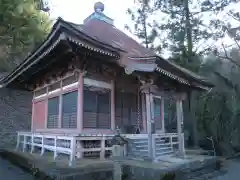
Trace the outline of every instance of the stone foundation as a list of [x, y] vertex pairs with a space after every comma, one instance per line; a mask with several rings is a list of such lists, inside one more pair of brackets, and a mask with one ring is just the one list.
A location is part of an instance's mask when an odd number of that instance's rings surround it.
[[16, 141], [17, 135], [16, 131], [22, 131], [20, 130], [29, 131], [31, 130], [31, 115], [32, 93], [30, 92], [12, 89], [6, 88], [1, 88], [0, 91], [0, 148], [4, 148], [11, 147], [16, 145]]

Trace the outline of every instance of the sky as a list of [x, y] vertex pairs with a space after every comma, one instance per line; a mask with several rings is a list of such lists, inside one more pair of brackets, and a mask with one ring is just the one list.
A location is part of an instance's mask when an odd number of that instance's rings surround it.
[[[90, 14], [94, 12], [94, 4], [100, 0], [48, 0], [51, 7], [51, 16], [54, 18], [61, 17], [65, 20], [80, 24], [82, 23], [85, 18], [87, 18]], [[127, 24], [131, 23], [131, 21], [129, 17], [126, 13], [127, 8], [133, 6], [133, 1], [135, 0], [102, 0], [100, 1], [104, 3], [105, 7], [104, 13], [109, 17], [113, 19], [114, 19], [114, 23], [116, 27], [124, 31], [124, 25]]]
[[[50, 14], [52, 18], [62, 17], [65, 20], [73, 22], [79, 24], [83, 23], [83, 20], [89, 16], [90, 14], [94, 12], [94, 4], [99, 1], [99, 0], [45, 0], [48, 1], [51, 8], [51, 10]], [[114, 25], [119, 29], [123, 31], [130, 36], [137, 40], [132, 34], [125, 29], [124, 30], [124, 25], [126, 24], [131, 26], [132, 23], [129, 15], [126, 14], [126, 10], [129, 8], [133, 7], [134, 3], [134, 0], [100, 0], [100, 1], [104, 3], [105, 7], [104, 13], [109, 17], [113, 19], [114, 19]], [[222, 39], [218, 42], [212, 42], [215, 44], [221, 44], [224, 40], [224, 44], [232, 44], [232, 40], [227, 37], [223, 39]], [[221, 14], [218, 18], [223, 19], [225, 15]], [[232, 5], [236, 7], [236, 4]], [[239, 3], [237, 7], [240, 7]], [[228, 19], [225, 20], [228, 21]]]

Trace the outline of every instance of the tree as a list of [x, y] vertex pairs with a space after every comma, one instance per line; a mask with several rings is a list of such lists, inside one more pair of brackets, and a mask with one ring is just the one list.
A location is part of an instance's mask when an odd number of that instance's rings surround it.
[[[230, 7], [228, 6], [237, 1], [233, 0], [219, 0], [211, 1], [207, 0], [193, 1], [186, 0], [178, 1], [180, 0], [174, 1], [156, 0], [154, 6], [156, 11], [160, 11], [166, 20], [158, 23], [160, 31], [168, 31], [168, 37], [170, 40], [168, 47], [174, 54], [178, 54], [183, 52], [188, 55], [194, 53], [194, 52], [202, 54], [210, 51], [212, 44], [209, 43], [209, 40], [222, 38], [225, 35], [216, 26], [220, 18], [218, 16], [226, 12], [226, 7]], [[191, 61], [190, 57], [187, 61]]]
[[[227, 59], [223, 59], [216, 56], [212, 54], [211, 56], [206, 59], [205, 63], [201, 69], [202, 73], [209, 76], [215, 85], [211, 92], [203, 94], [199, 96], [198, 103], [198, 108], [196, 112], [198, 122], [198, 126], [200, 130], [204, 136], [213, 137], [216, 147], [217, 153], [220, 155], [225, 155], [229, 156], [240, 150], [239, 148], [240, 140], [239, 136], [240, 132], [239, 120], [240, 114], [240, 85], [239, 81], [234, 77], [238, 77], [240, 68], [235, 62], [232, 62]], [[233, 57], [232, 51], [235, 51], [235, 49], [231, 49], [228, 53], [230, 58], [236, 59], [237, 64], [240, 56], [236, 57], [236, 53]]]
[[49, 18], [48, 14], [42, 12], [37, 9], [37, 5], [39, 4], [39, 0], [0, 0], [0, 54], [1, 62], [0, 67], [4, 70], [10, 70], [16, 66], [24, 56], [38, 44], [43, 40], [48, 33], [51, 27], [52, 23]]
[[153, 4], [151, 0], [136, 0], [134, 8], [130, 9], [131, 8], [127, 9], [127, 14], [131, 16], [131, 20], [133, 21], [134, 25], [133, 30], [129, 25], [125, 25], [125, 28], [128, 30], [139, 39], [141, 44], [142, 44], [147, 48], [153, 49], [154, 50], [158, 53], [160, 53], [162, 48], [160, 44], [154, 44], [154, 43], [159, 36], [159, 35], [156, 29], [156, 21], [153, 22], [150, 20], [152, 16], [154, 11]]
[[[202, 46], [203, 43], [207, 43], [211, 38], [216, 40], [224, 36], [222, 30], [217, 27], [219, 20], [213, 17], [223, 12], [228, 5], [236, 1], [226, 0], [221, 0], [211, 1], [207, 0], [199, 1], [191, 1], [187, 0], [179, 1], [167, 1], [157, 0], [155, 6], [156, 10], [160, 11], [168, 17], [168, 21], [165, 23], [159, 25], [159, 29], [170, 32], [168, 37], [172, 42], [169, 47], [172, 52], [172, 57], [174, 57], [170, 59], [186, 68], [196, 72], [199, 72], [202, 63], [201, 59], [203, 54], [210, 51], [211, 48]], [[189, 97], [190, 106], [187, 115], [187, 121], [192, 121], [193, 134], [195, 145], [197, 145], [198, 140], [196, 126], [197, 126], [196, 119], [195, 115], [196, 107], [197, 94], [193, 92]], [[210, 21], [204, 21], [204, 15], [206, 19], [206, 14], [210, 19]]]

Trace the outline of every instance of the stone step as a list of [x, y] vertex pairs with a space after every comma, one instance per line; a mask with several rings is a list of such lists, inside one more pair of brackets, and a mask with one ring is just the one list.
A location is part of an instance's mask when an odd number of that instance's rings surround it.
[[157, 149], [158, 148], [171, 147], [171, 145], [167, 143], [163, 143], [161, 144], [157, 144], [155, 145]]
[[159, 148], [156, 148], [156, 151], [168, 151], [168, 150], [172, 151], [172, 148], [170, 147], [163, 147]]
[[172, 149], [171, 151], [170, 151], [171, 150], [163, 152], [157, 152], [156, 150], [156, 157], [161, 156], [174, 154], [173, 153]]

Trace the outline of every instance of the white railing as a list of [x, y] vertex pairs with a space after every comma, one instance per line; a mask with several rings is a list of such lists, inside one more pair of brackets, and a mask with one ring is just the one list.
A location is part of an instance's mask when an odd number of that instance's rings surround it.
[[165, 133], [161, 134], [154, 134], [152, 139], [153, 143], [152, 141], [153, 147], [153, 152], [154, 150], [153, 154], [155, 154], [156, 148], [155, 146], [156, 144], [157, 139], [164, 139], [165, 141], [164, 145], [170, 145], [172, 152], [174, 152], [174, 146], [177, 145], [177, 149], [179, 149], [176, 151], [180, 151], [180, 146], [181, 148], [180, 144], [181, 144], [183, 148], [184, 146], [184, 133], [179, 134], [177, 133]]
[[[41, 149], [40, 155], [44, 155], [46, 150], [53, 152], [53, 159], [55, 160], [59, 153], [64, 154], [69, 156], [69, 165], [71, 166], [75, 159], [80, 159], [84, 157], [84, 153], [97, 153], [100, 157], [100, 159], [104, 159], [106, 151], [112, 152], [112, 148], [109, 144], [105, 144], [107, 140], [111, 140], [113, 135], [109, 135], [99, 134], [95, 135], [87, 134], [82, 135], [72, 134], [59, 134], [43, 133], [37, 132], [39, 133], [25, 132], [18, 132], [16, 149], [22, 147], [22, 151], [25, 152], [27, 147], [30, 147], [30, 152], [33, 153], [37, 147]], [[153, 134], [152, 138], [153, 142], [153, 150], [155, 150], [156, 139], [160, 138], [161, 139], [167, 139], [166, 144], [170, 144], [173, 150], [173, 145], [179, 145], [179, 143], [184, 143], [183, 136], [183, 134], [172, 133], [166, 133], [162, 134]], [[124, 137], [131, 139], [143, 139], [141, 138], [147, 139], [149, 135], [145, 134], [123, 134]], [[97, 145], [91, 145], [92, 141], [97, 142]], [[88, 142], [91, 144], [88, 146]]]
[[158, 138], [165, 139], [169, 142], [169, 146], [170, 144], [171, 146], [179, 144], [179, 138], [181, 135], [181, 137], [185, 134], [181, 133], [179, 137], [179, 134], [177, 133], [164, 133], [162, 134], [154, 134], [153, 137], [154, 140]]
[[[105, 152], [108, 151], [112, 151], [112, 147], [106, 147], [106, 140], [108, 140], [112, 139], [112, 137], [103, 135], [101, 136], [80, 136], [68, 134], [69, 135], [55, 134], [31, 133], [32, 132], [30, 132], [18, 132], [16, 149], [19, 149], [20, 145], [22, 146], [22, 151], [25, 152], [28, 145], [30, 148], [30, 152], [33, 153], [36, 147], [40, 148], [41, 150], [41, 155], [45, 154], [45, 150], [52, 151], [53, 153], [53, 159], [55, 160], [60, 153], [67, 155], [69, 155], [69, 165], [71, 166], [76, 157], [78, 158], [82, 158], [85, 151], [86, 152], [99, 152], [100, 154], [100, 158], [103, 159], [105, 158]], [[100, 145], [99, 147], [84, 147], [83, 142], [94, 141], [99, 141]]]

